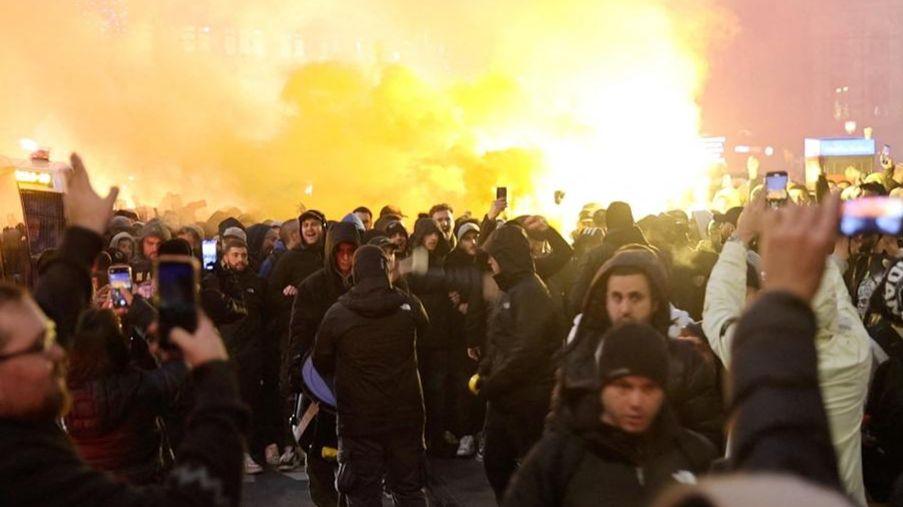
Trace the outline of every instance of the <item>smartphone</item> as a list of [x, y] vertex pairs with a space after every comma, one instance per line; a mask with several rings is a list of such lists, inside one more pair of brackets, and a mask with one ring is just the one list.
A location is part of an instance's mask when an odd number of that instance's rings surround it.
[[882, 150], [881, 154], [885, 157], [890, 157], [891, 153], [891, 148], [889, 145], [885, 144], [882, 149]]
[[865, 233], [876, 233], [895, 236], [903, 232], [903, 199], [888, 197], [878, 196], [863, 198], [847, 201], [843, 205], [839, 227], [840, 233], [847, 237]]
[[217, 240], [213, 239], [208, 240], [204, 240], [202, 244], [202, 249], [203, 267], [204, 271], [214, 271], [217, 259]]
[[776, 207], [784, 205], [788, 199], [788, 193], [787, 189], [788, 183], [788, 176], [786, 171], [777, 171], [775, 172], [767, 172], [765, 181], [766, 200], [769, 206]]
[[503, 186], [501, 187], [497, 187], [496, 190], [496, 199], [507, 199], [508, 198], [507, 187]]
[[198, 261], [192, 256], [160, 256], [154, 264], [154, 302], [159, 312], [158, 333], [160, 346], [169, 349], [174, 348], [169, 340], [170, 331], [177, 327], [193, 333], [196, 329], [198, 322], [199, 290], [199, 279], [200, 267]]
[[130, 266], [122, 264], [117, 264], [109, 267], [107, 271], [111, 290], [111, 297], [114, 308], [124, 308], [128, 306], [128, 303], [124, 296], [124, 291], [132, 291], [133, 286], [132, 279], [132, 270]]

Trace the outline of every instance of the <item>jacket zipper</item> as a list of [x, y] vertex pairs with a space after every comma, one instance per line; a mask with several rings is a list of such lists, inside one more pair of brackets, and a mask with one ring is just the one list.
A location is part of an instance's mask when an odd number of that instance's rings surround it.
[[640, 486], [645, 486], [645, 482], [644, 471], [642, 467], [637, 467], [636, 470], [637, 479], [638, 479]]

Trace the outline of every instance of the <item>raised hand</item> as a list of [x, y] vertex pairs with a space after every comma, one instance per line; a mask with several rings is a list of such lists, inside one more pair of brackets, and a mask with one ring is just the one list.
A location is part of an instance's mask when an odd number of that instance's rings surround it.
[[94, 190], [82, 161], [77, 154], [73, 153], [70, 158], [71, 170], [67, 174], [67, 190], [63, 197], [66, 213], [70, 225], [84, 228], [102, 235], [106, 229], [113, 212], [113, 207], [119, 192], [118, 187], [112, 187], [105, 198], [101, 198]]
[[788, 206], [780, 209], [767, 211], [763, 219], [762, 228], [762, 263], [764, 270], [764, 288], [768, 290], [789, 292], [806, 301], [810, 301], [818, 289], [825, 266], [826, 258], [834, 249], [839, 218], [840, 202], [839, 196], [831, 195], [819, 206], [809, 207]]

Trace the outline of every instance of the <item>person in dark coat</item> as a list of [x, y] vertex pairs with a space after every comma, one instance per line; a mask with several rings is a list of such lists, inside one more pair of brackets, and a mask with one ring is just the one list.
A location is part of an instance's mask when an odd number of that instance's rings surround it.
[[[245, 316], [233, 322], [218, 326], [236, 371], [243, 400], [251, 407], [254, 417], [248, 451], [253, 454], [272, 442], [271, 428], [267, 428], [266, 413], [261, 404], [262, 396], [261, 383], [263, 376], [263, 356], [265, 341], [269, 339], [265, 332], [264, 298], [266, 293], [264, 283], [249, 267], [249, 257], [247, 245], [237, 239], [228, 239], [223, 246], [223, 257], [218, 269], [206, 276], [202, 283], [205, 290], [213, 289], [222, 293], [224, 297], [245, 310]], [[259, 473], [263, 470], [249, 455], [246, 459], [246, 473]]]
[[291, 440], [291, 433], [288, 422], [294, 407], [289, 376], [289, 369], [292, 358], [288, 352], [289, 329], [292, 313], [292, 306], [299, 287], [306, 278], [324, 266], [324, 241], [326, 218], [322, 213], [316, 210], [307, 210], [300, 215], [297, 220], [283, 225], [282, 232], [289, 232], [285, 239], [287, 249], [278, 260], [268, 280], [267, 303], [271, 326], [270, 331], [278, 346], [279, 382], [279, 394], [282, 408], [283, 436], [278, 442], [283, 450], [278, 467], [284, 470], [291, 470], [298, 461]]
[[[604, 334], [612, 325], [630, 321], [650, 324], [666, 337], [671, 322], [666, 273], [656, 254], [646, 247], [639, 246], [620, 251], [599, 270], [587, 294], [582, 313], [576, 320], [566, 347], [556, 394], [555, 418], [564, 424], [582, 427], [585, 423], [594, 424], [594, 394], [598, 389], [598, 379], [592, 374], [594, 354]], [[668, 397], [681, 426], [706, 436], [717, 446], [723, 445], [723, 428], [724, 414], [722, 398], [717, 386], [717, 378], [715, 370], [690, 343], [679, 340], [668, 340], [668, 347], [671, 359], [667, 389]]]
[[[360, 235], [353, 223], [338, 222], [331, 225], [326, 234], [325, 245], [324, 266], [304, 280], [299, 286], [293, 305], [290, 326], [290, 338], [287, 352], [290, 358], [289, 374], [290, 384], [294, 393], [301, 392], [301, 367], [306, 356], [312, 351], [317, 331], [326, 312], [351, 286], [353, 252], [360, 246]], [[335, 415], [325, 410], [321, 410], [314, 421], [301, 438], [300, 444], [306, 453], [307, 473], [310, 479], [309, 491], [312, 499], [318, 507], [335, 506], [339, 500], [335, 488], [335, 475], [338, 468], [337, 463], [324, 457], [337, 448], [336, 425]]]
[[249, 268], [252, 273], [259, 273], [262, 264], [272, 251], [278, 238], [278, 234], [275, 229], [268, 225], [261, 223], [250, 226], [246, 231], [249, 257]]
[[116, 199], [115, 189], [104, 199], [94, 193], [81, 160], [73, 154], [64, 200], [69, 226], [58, 249], [58, 255], [51, 259], [37, 285], [34, 300], [20, 288], [0, 283], [0, 400], [0, 505], [30, 506], [39, 505], [238, 505], [241, 499], [242, 430], [246, 414], [225, 361], [226, 352], [210, 321], [202, 317], [194, 335], [175, 329], [169, 337], [182, 351], [200, 395], [186, 439], [177, 454], [175, 466], [163, 486], [138, 488], [113, 479], [110, 475], [93, 469], [77, 456], [71, 442], [56, 421], [65, 414], [68, 395], [63, 375], [65, 352], [54, 339], [54, 328], [68, 334], [67, 343], [71, 342], [79, 315], [87, 306], [90, 294], [90, 265], [104, 245], [102, 236]]
[[335, 303], [325, 315], [318, 331], [312, 357], [314, 365], [322, 375], [333, 378], [337, 405], [339, 448], [338, 490], [347, 498], [349, 507], [382, 505], [382, 477], [387, 477], [387, 489], [399, 506], [425, 506], [425, 451], [423, 441], [424, 413], [422, 392], [417, 367], [416, 340], [428, 327], [427, 315], [418, 299], [393, 287], [389, 278], [388, 261], [380, 247], [365, 244], [355, 252], [353, 270], [354, 286]]
[[[455, 309], [449, 295], [449, 289], [444, 280], [434, 280], [417, 276], [408, 276], [406, 281], [411, 292], [422, 301], [430, 321], [428, 328], [418, 340], [418, 364], [423, 385], [426, 410], [426, 435], [428, 452], [433, 455], [451, 457], [456, 452], [458, 443], [451, 432], [452, 427], [450, 414], [452, 398], [451, 378], [451, 322]], [[431, 218], [417, 219], [411, 239], [413, 265], [423, 262], [424, 266], [415, 267], [415, 272], [419, 268], [439, 270], [444, 268], [445, 259], [449, 252], [449, 246], [438, 223]]]
[[135, 484], [148, 484], [161, 482], [171, 452], [163, 437], [161, 419], [167, 406], [171, 404], [187, 374], [184, 361], [171, 361], [153, 370], [143, 370], [130, 357], [128, 339], [123, 333], [118, 318], [112, 310], [92, 310], [82, 313], [69, 360], [69, 371], [67, 380], [73, 400], [72, 409], [64, 419], [68, 433], [80, 456], [95, 469], [109, 471], [122, 480]]
[[549, 431], [531, 452], [511, 483], [503, 505], [520, 507], [583, 506], [638, 507], [648, 505], [668, 484], [695, 483], [698, 475], [706, 472], [718, 452], [707, 439], [678, 425], [669, 407], [665, 389], [668, 379], [669, 354], [665, 337], [649, 325], [628, 323], [608, 331], [596, 355], [600, 389], [595, 395], [599, 415], [593, 426], [580, 432]]
[[527, 236], [523, 228], [517, 225], [508, 224], [498, 228], [485, 246], [497, 285], [503, 291], [494, 306], [489, 323], [486, 350], [477, 376], [472, 380], [473, 390], [488, 401], [487, 418], [484, 432], [485, 442], [484, 464], [489, 482], [499, 502], [518, 463], [541, 436], [545, 416], [548, 412], [557, 356], [562, 344], [559, 322], [553, 310], [548, 290], [536, 273]]
[[[478, 370], [479, 356], [476, 351], [483, 347], [485, 340], [485, 324], [487, 316], [481, 283], [472, 283], [469, 291], [463, 287], [450, 293], [454, 308], [451, 317], [451, 388], [455, 397], [451, 415], [453, 432], [459, 440], [458, 457], [472, 457], [477, 451], [477, 435], [481, 432], [485, 415], [485, 402], [473, 396], [467, 388], [468, 381]], [[447, 257], [445, 265], [446, 271], [451, 273], [467, 270], [482, 274], [488, 271], [486, 254], [478, 249], [480, 230], [477, 220], [470, 219], [458, 223], [455, 229], [458, 244]]]

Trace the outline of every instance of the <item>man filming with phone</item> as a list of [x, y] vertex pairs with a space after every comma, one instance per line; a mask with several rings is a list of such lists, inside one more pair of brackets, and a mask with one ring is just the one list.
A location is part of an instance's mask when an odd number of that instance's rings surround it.
[[242, 432], [248, 413], [239, 400], [234, 380], [226, 362], [228, 355], [210, 320], [202, 316], [193, 335], [177, 327], [169, 336], [191, 368], [198, 399], [186, 437], [177, 454], [175, 465], [164, 486], [138, 488], [115, 481], [109, 476], [91, 469], [78, 457], [65, 433], [54, 422], [66, 412], [69, 397], [62, 371], [66, 355], [56, 336], [68, 342], [78, 317], [88, 306], [90, 291], [90, 263], [104, 245], [101, 237], [108, 223], [119, 190], [114, 188], [105, 199], [95, 193], [79, 156], [73, 155], [64, 202], [70, 226], [59, 248], [59, 256], [48, 265], [32, 296], [16, 286], [0, 285], [0, 457], [0, 505], [239, 505], [241, 493]]

